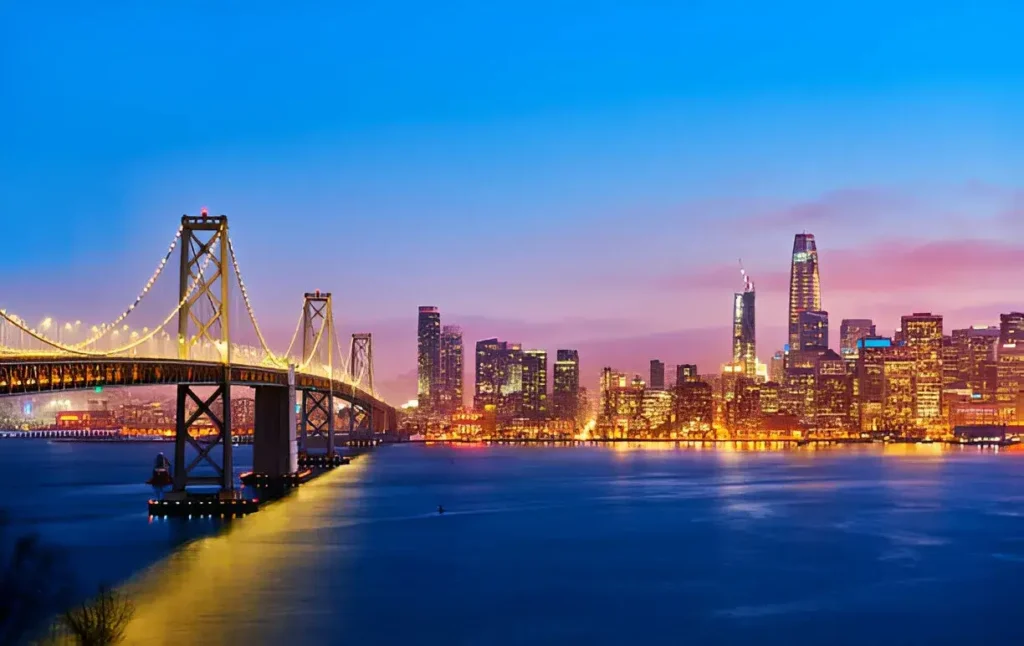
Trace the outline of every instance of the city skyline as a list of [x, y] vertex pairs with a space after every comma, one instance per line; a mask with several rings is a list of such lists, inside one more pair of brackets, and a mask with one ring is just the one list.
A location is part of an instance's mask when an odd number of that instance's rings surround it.
[[[407, 311], [420, 303], [435, 303], [463, 326], [467, 344], [495, 335], [532, 347], [581, 349], [584, 384], [595, 385], [603, 363], [643, 375], [651, 358], [713, 366], [729, 355], [728, 321], [738, 256], [757, 279], [758, 357], [764, 363], [786, 338], [787, 249], [795, 232], [815, 232], [833, 337], [843, 318], [871, 318], [883, 333], [910, 311], [941, 312], [950, 328], [997, 321], [999, 314], [1021, 308], [1006, 276], [1024, 268], [1023, 99], [1016, 53], [1021, 7], [1007, 4], [977, 13], [930, 7], [927, 35], [914, 9], [869, 3], [855, 17], [797, 3], [734, 12], [717, 6], [656, 7], [526, 4], [516, 13], [444, 4], [395, 12], [372, 6], [359, 13], [328, 5], [281, 13], [258, 1], [242, 20], [187, 6], [83, 7], [68, 3], [58, 12], [24, 3], [1, 8], [7, 66], [0, 120], [13, 124], [0, 165], [1, 206], [9, 239], [3, 306], [26, 317], [76, 320], [87, 307], [99, 321], [111, 319], [135, 293], [182, 212], [227, 213], [267, 335], [286, 344], [293, 326], [274, 298], [320, 288], [337, 294], [339, 331], [373, 331], [379, 387], [398, 401], [417, 394]], [[180, 47], [183, 34], [200, 42], [230, 41], [230, 48]], [[786, 26], [788, 39], [768, 38], [772, 26]], [[267, 42], [304, 44], [267, 52]], [[823, 37], [822, 20], [843, 24]], [[392, 34], [395, 45], [382, 46], [380, 33]]]

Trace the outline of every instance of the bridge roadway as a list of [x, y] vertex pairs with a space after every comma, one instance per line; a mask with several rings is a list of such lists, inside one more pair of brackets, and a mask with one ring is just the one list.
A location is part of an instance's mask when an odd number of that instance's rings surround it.
[[[288, 388], [288, 371], [278, 368], [178, 360], [135, 358], [58, 358], [47, 356], [0, 356], [0, 397], [63, 391], [92, 389], [99, 387], [188, 384], [217, 386], [223, 383], [225, 370], [229, 371], [229, 382], [233, 385], [253, 387], [266, 386]], [[393, 429], [397, 426], [395, 409], [357, 386], [339, 380], [311, 374], [296, 373], [296, 390], [328, 391], [345, 401], [373, 411], [376, 430]]]

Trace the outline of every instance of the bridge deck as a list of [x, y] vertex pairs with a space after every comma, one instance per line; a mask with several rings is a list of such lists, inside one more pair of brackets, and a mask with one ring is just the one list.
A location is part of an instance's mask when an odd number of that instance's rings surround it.
[[[132, 358], [90, 359], [16, 356], [0, 358], [0, 396], [20, 395], [58, 391], [90, 389], [109, 386], [156, 385], [190, 384], [195, 385], [215, 385], [223, 382], [227, 370], [231, 385], [288, 387], [288, 374], [286, 370], [269, 367], [237, 365], [179, 360]], [[394, 408], [355, 385], [317, 375], [296, 373], [296, 389], [330, 391], [340, 398], [394, 414]]]

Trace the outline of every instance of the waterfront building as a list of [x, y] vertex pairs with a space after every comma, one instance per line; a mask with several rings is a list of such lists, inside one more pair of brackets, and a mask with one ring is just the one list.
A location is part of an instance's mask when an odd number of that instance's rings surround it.
[[914, 381], [916, 422], [919, 426], [932, 427], [941, 423], [941, 401], [942, 379], [941, 361], [943, 316], [927, 313], [916, 313], [908, 316], [903, 316], [901, 328], [906, 347], [915, 363]]
[[645, 423], [647, 433], [649, 437], [657, 437], [666, 436], [670, 431], [670, 425], [673, 409], [673, 394], [664, 390], [658, 390], [647, 388], [642, 396], [641, 409], [640, 413]]
[[780, 383], [773, 381], [768, 381], [760, 385], [760, 404], [762, 417], [779, 414], [780, 410]]
[[547, 385], [547, 353], [543, 350], [527, 350], [522, 353], [522, 395], [523, 401], [522, 414], [524, 418], [534, 420], [542, 420], [547, 419], [549, 415]]
[[706, 382], [698, 379], [678, 381], [674, 388], [674, 413], [676, 430], [684, 433], [702, 435], [711, 431], [714, 419], [714, 400], [712, 386]]
[[553, 373], [554, 384], [552, 397], [553, 415], [556, 419], [577, 421], [579, 415], [578, 401], [580, 395], [579, 374], [579, 358], [578, 351], [566, 349], [557, 350]]
[[847, 363], [839, 354], [832, 350], [827, 350], [818, 360], [815, 370], [814, 426], [817, 431], [847, 432], [851, 427], [850, 418], [852, 403], [853, 380], [848, 371]]
[[600, 403], [597, 420], [596, 430], [599, 437], [614, 439], [627, 438], [639, 430], [644, 430], [646, 426], [641, 414], [645, 384], [639, 376], [629, 379], [628, 375], [607, 367], [602, 370], [600, 385]]
[[882, 417], [885, 392], [884, 383], [884, 360], [893, 347], [893, 340], [887, 337], [873, 336], [863, 338], [857, 342], [858, 348], [855, 378], [855, 387], [857, 392], [856, 407], [860, 431], [867, 432], [882, 430]]
[[1022, 402], [1024, 391], [1024, 342], [1019, 344], [1015, 343], [1002, 344], [997, 348], [996, 369], [996, 380], [995, 401], [999, 411], [999, 418], [1001, 423], [1010, 424], [1019, 424], [1024, 422], [1024, 407]]
[[523, 401], [523, 354], [520, 344], [505, 342], [493, 338], [476, 342], [476, 378], [474, 400], [474, 409], [478, 411], [485, 410], [488, 405], [494, 406], [496, 416], [501, 422], [521, 416]]
[[918, 409], [916, 402], [919, 393], [915, 384], [915, 374], [918, 369], [918, 360], [914, 351], [895, 347], [889, 350], [883, 360], [883, 388], [881, 430], [889, 431], [904, 437], [912, 435], [918, 427]]
[[434, 306], [420, 306], [418, 312], [418, 355], [417, 359], [418, 409], [424, 412], [432, 412], [436, 405], [440, 380], [441, 323], [439, 309]]
[[442, 329], [440, 341], [440, 384], [437, 401], [440, 412], [449, 415], [463, 408], [464, 350], [462, 329], [457, 326], [445, 325]]

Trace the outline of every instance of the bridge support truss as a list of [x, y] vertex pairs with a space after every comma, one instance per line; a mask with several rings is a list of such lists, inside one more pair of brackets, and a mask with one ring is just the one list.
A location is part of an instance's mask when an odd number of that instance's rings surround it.
[[[218, 485], [221, 491], [229, 493], [234, 490], [231, 431], [231, 405], [230, 386], [226, 381], [207, 396], [200, 396], [189, 383], [177, 385], [176, 414], [175, 452], [173, 466], [173, 491], [183, 493], [189, 485]], [[193, 475], [202, 465], [212, 467], [213, 476]], [[190, 445], [197, 455], [188, 463], [186, 449]], [[217, 462], [214, 451], [219, 445], [221, 449], [221, 462]], [[206, 419], [210, 425], [197, 428], [197, 422]], [[195, 404], [195, 409], [189, 414], [189, 400]], [[207, 432], [193, 434], [193, 430]]]
[[[318, 362], [328, 369], [330, 375], [333, 371], [333, 348], [335, 337], [331, 294], [318, 291], [305, 294], [302, 325], [303, 333], [303, 365]], [[323, 448], [328, 457], [335, 455], [335, 420], [336, 414], [333, 394], [329, 388], [325, 390], [302, 390], [301, 419], [299, 438], [300, 452], [309, 456], [311, 448], [315, 450]]]
[[[216, 360], [224, 366], [223, 379], [205, 396], [196, 391], [194, 385], [183, 382], [177, 386], [173, 493], [184, 494], [189, 485], [217, 485], [222, 493], [231, 494], [234, 489], [231, 426], [231, 346], [229, 316], [230, 259], [227, 216], [208, 216], [204, 208], [201, 216], [182, 215], [182, 242], [180, 259], [178, 353], [179, 359]], [[195, 456], [189, 461], [188, 447], [195, 451]], [[213, 475], [200, 475], [197, 471], [212, 471]], [[216, 450], [219, 445], [220, 459], [218, 463]], [[190, 401], [196, 408], [189, 413]]]

